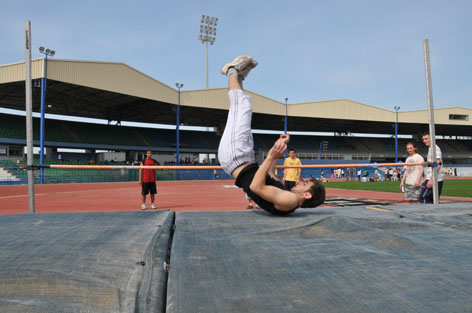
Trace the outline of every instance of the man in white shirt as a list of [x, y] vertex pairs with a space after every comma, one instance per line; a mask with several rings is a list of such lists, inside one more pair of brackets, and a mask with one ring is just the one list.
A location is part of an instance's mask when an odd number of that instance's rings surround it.
[[[438, 194], [440, 198], [442, 189], [444, 173], [442, 167], [442, 155], [441, 150], [436, 144], [436, 160], [433, 160], [433, 151], [431, 145], [430, 138], [430, 134], [424, 134], [422, 138], [423, 142], [428, 148], [429, 146], [427, 160], [429, 162], [437, 162], [437, 166], [436, 168], [438, 175]], [[433, 203], [433, 194], [432, 167], [426, 167], [425, 171], [425, 175], [424, 179], [422, 183], [422, 187], [419, 198], [419, 203]]]

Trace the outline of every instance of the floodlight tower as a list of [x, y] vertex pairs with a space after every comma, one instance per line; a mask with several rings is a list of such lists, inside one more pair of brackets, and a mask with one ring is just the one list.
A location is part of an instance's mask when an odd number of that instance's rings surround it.
[[201, 42], [206, 44], [206, 87], [208, 90], [208, 43], [213, 44], [216, 38], [216, 28], [218, 20], [218, 19], [219, 18], [202, 15], [201, 23], [200, 28], [200, 34], [198, 38]]
[[[41, 80], [41, 107], [40, 130], [40, 165], [44, 164], [44, 151], [45, 129], [44, 131], [45, 125], [45, 108], [46, 96], [47, 74], [47, 64], [48, 56], [52, 57], [55, 55], [55, 51], [48, 48], [41, 47], [39, 47], [39, 52], [45, 55], [44, 70], [44, 76]], [[44, 168], [40, 168], [40, 183], [44, 185]]]

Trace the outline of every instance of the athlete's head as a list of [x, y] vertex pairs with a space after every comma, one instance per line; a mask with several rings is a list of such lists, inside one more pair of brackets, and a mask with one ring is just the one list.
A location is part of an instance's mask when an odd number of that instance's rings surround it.
[[150, 159], [152, 156], [152, 151], [151, 150], [147, 150], [146, 154], [146, 158]]
[[290, 190], [298, 195], [303, 196], [304, 201], [300, 204], [302, 208], [313, 208], [318, 206], [325, 201], [325, 188], [322, 183], [312, 178], [310, 179], [304, 180], [297, 182], [296, 186]]
[[293, 148], [289, 150], [289, 154], [290, 158], [295, 158], [296, 154], [295, 148], [294, 150]]

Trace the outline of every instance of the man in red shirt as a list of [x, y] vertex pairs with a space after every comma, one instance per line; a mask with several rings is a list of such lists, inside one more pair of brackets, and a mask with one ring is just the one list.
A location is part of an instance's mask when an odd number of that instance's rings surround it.
[[[139, 183], [142, 188], [142, 203], [141, 210], [146, 210], [146, 195], [150, 192], [151, 204], [151, 209], [157, 209], [154, 203], [155, 197], [156, 192], [157, 194], [156, 183], [156, 170], [150, 169], [139, 169]], [[152, 157], [152, 153], [149, 149], [146, 153], [146, 159], [139, 165], [152, 166], [157, 165], [157, 163]]]

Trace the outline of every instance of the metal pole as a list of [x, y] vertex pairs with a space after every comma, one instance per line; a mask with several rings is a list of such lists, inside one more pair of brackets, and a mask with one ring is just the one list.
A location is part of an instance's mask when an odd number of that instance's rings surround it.
[[[399, 162], [398, 161], [398, 120], [395, 124], [395, 163]], [[397, 113], [397, 120], [398, 118], [398, 111]]]
[[178, 94], [178, 98], [177, 113], [176, 111], [177, 116], [176, 123], [177, 123], [176, 128], [176, 165], [179, 165], [179, 160], [180, 160], [179, 156], [180, 140], [179, 130], [180, 122], [180, 89], [179, 87]]
[[208, 41], [206, 41], [206, 89], [210, 88], [209, 87], [208, 70]]
[[395, 163], [398, 163], [398, 113], [399, 107], [395, 106], [396, 114], [395, 132]]
[[[430, 144], [430, 148], [432, 152], [432, 162], [436, 162], [436, 147], [435, 132], [434, 111], [432, 90], [431, 75], [430, 59], [429, 48], [429, 39], [424, 39], [423, 41], [426, 82], [428, 103], [429, 123]], [[436, 167], [432, 167], [433, 189], [433, 204], [439, 204], [438, 179], [438, 172]]]
[[26, 117], [27, 160], [28, 193], [29, 201], [29, 212], [34, 214], [35, 210], [34, 185], [33, 160], [33, 133], [32, 110], [32, 92], [31, 69], [31, 24], [30, 20], [25, 20], [25, 95]]
[[287, 121], [288, 107], [288, 103], [287, 105], [288, 98], [285, 98], [285, 108], [286, 108], [285, 112], [284, 127], [284, 133], [287, 134]]
[[[288, 98], [285, 98], [285, 106], [286, 110], [285, 111], [284, 128], [284, 134], [287, 134], [287, 123], [288, 115], [287, 117], [288, 113], [288, 103], [287, 105]], [[285, 151], [284, 156], [286, 159], [287, 157], [287, 151]]]
[[[47, 59], [48, 55], [46, 53], [45, 55], [44, 72], [45, 72], [44, 76], [41, 80], [41, 107], [40, 130], [40, 165], [44, 164], [44, 150], [45, 128], [45, 104], [47, 77]], [[44, 185], [44, 168], [40, 168], [40, 183]]]
[[183, 86], [183, 84], [177, 83], [176, 82], [176, 86], [178, 89], [178, 101], [176, 113], [176, 161], [176, 165], [179, 165], [180, 157], [180, 90]]

